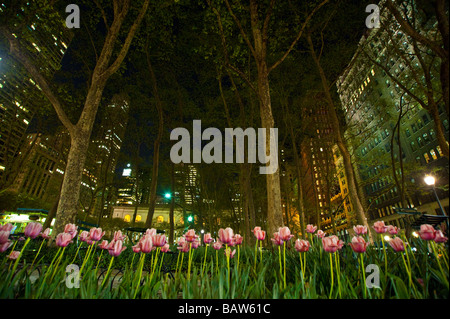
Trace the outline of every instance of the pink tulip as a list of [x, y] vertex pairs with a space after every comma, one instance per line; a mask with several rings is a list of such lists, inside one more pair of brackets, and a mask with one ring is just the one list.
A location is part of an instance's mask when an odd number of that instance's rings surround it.
[[189, 229], [184, 236], [185, 236], [186, 241], [190, 242], [194, 242], [198, 237], [199, 236], [195, 234], [195, 230], [193, 229]]
[[167, 242], [166, 236], [161, 234], [157, 234], [157, 235], [152, 236], [153, 246], [158, 247], [163, 247]]
[[45, 231], [40, 234], [42, 238], [47, 239], [51, 238], [50, 237], [50, 234], [51, 230], [52, 229], [48, 228], [44, 230]]
[[197, 249], [200, 245], [201, 247], [201, 241], [200, 237], [197, 237], [196, 240], [195, 239], [192, 243], [192, 248], [195, 249]]
[[95, 227], [90, 229], [89, 235], [91, 239], [91, 240], [96, 242], [101, 240], [105, 233], [103, 230], [103, 233], [101, 228], [95, 228]]
[[448, 238], [444, 236], [442, 231], [441, 230], [437, 230], [439, 231], [436, 231], [436, 235], [434, 241], [437, 243], [443, 243], [448, 241]]
[[190, 243], [185, 241], [185, 242], [182, 243], [182, 245], [178, 246], [177, 249], [184, 253], [189, 252], [190, 248]]
[[166, 253], [170, 251], [170, 247], [169, 244], [165, 244], [161, 249], [161, 252]]
[[367, 233], [367, 227], [362, 225], [355, 225], [357, 226], [353, 226], [353, 229], [357, 235], [362, 235]]
[[4, 243], [8, 242], [9, 237], [10, 235], [10, 231], [0, 231], [0, 244], [4, 244]]
[[311, 225], [313, 224], [308, 224], [306, 227], [306, 232], [309, 233], [313, 234], [317, 229], [317, 226]]
[[339, 240], [337, 236], [328, 236], [330, 237], [326, 237], [322, 238], [323, 249], [327, 252], [333, 253], [337, 251], [338, 249], [342, 248], [343, 242]]
[[420, 227], [419, 235], [422, 240], [434, 240], [436, 236], [436, 231], [432, 225], [426, 224], [422, 224]]
[[186, 241], [185, 237], [183, 236], [181, 237], [180, 237], [177, 244], [178, 246], [182, 246]]
[[405, 250], [405, 246], [403, 241], [398, 237], [395, 237], [388, 242], [390, 246], [394, 249], [394, 251], [398, 252], [403, 251]]
[[12, 260], [16, 260], [20, 255], [20, 252], [18, 251], [13, 251], [9, 254], [11, 255], [8, 255], [8, 259]]
[[64, 233], [69, 233], [71, 235], [72, 239], [77, 235], [78, 227], [78, 226], [69, 223], [65, 225]]
[[373, 227], [378, 234], [381, 234], [386, 232], [387, 231], [387, 227], [384, 222], [385, 221], [378, 221], [374, 223]]
[[222, 243], [220, 241], [216, 241], [213, 245], [213, 248], [216, 250], [220, 250], [222, 247]]
[[[108, 250], [109, 254], [114, 257], [116, 257], [120, 255], [127, 247], [125, 246], [123, 246], [123, 242], [120, 240], [113, 241], [111, 243]], [[115, 244], [111, 245], [113, 243]]]
[[203, 239], [205, 244], [209, 244], [215, 240], [212, 237], [210, 233], [207, 233], [205, 234]]
[[12, 242], [10, 241], [8, 241], [2, 244], [0, 244], [0, 253], [2, 253], [6, 251], [12, 244]]
[[265, 240], [266, 234], [267, 233], [263, 230], [258, 230], [260, 231], [255, 232], [255, 237], [256, 235], [257, 240]]
[[236, 245], [241, 245], [243, 241], [243, 237], [239, 234], [237, 234], [234, 236], [235, 244]]
[[103, 249], [108, 249], [108, 247], [109, 245], [107, 240], [103, 240], [101, 243], [101, 244], [98, 245], [98, 248]]
[[234, 233], [232, 229], [228, 227], [229, 228], [223, 229], [219, 229], [219, 238], [222, 243], [228, 245], [233, 244], [233, 241]]
[[279, 230], [279, 234], [281, 238], [284, 242], [289, 241], [295, 235], [291, 235], [290, 229], [287, 227], [280, 227]]
[[89, 232], [87, 231], [82, 231], [79, 236], [78, 238], [80, 241], [87, 242], [89, 237]]
[[232, 252], [230, 247], [229, 246], [224, 252], [225, 256], [230, 257], [228, 258], [233, 258], [236, 252], [236, 250], [235, 248]]
[[281, 238], [280, 234], [277, 232], [273, 234], [274, 238], [271, 238], [271, 239], [275, 245], [281, 245], [283, 244], [283, 240]]
[[6, 231], [11, 232], [11, 231], [14, 227], [11, 223], [7, 223], [3, 225], [0, 225], [0, 231]]
[[316, 236], [320, 238], [324, 238], [326, 234], [326, 233], [321, 230], [318, 230]]
[[349, 245], [352, 247], [353, 251], [357, 253], [361, 253], [365, 252], [368, 245], [368, 243], [366, 243], [363, 237], [358, 236], [354, 236], [352, 239], [352, 241]]
[[148, 235], [153, 236], [157, 234], [157, 230], [153, 228], [149, 229], [147, 229], [145, 235]]
[[387, 232], [389, 232], [389, 234], [393, 235], [397, 235], [399, 230], [398, 227], [392, 225], [388, 225], [387, 228]]
[[72, 234], [64, 232], [57, 235], [56, 240], [56, 245], [60, 247], [65, 247], [69, 244], [72, 243]]
[[152, 251], [153, 245], [153, 240], [152, 236], [148, 235], [144, 235], [140, 240], [139, 243], [140, 251], [144, 253], [149, 253]]
[[295, 248], [297, 251], [298, 252], [307, 252], [309, 250], [310, 246], [310, 245], [309, 241], [305, 240], [297, 239], [295, 242]]
[[24, 235], [29, 238], [34, 239], [37, 237], [38, 237], [42, 230], [43, 226], [43, 225], [37, 222], [32, 222], [28, 223], [24, 231]]
[[126, 236], [122, 234], [121, 230], [117, 230], [119, 231], [115, 231], [114, 235], [113, 240], [118, 241], [123, 241], [126, 237]]
[[134, 246], [132, 246], [132, 249], [134, 253], [140, 253], [141, 251], [139, 243]]

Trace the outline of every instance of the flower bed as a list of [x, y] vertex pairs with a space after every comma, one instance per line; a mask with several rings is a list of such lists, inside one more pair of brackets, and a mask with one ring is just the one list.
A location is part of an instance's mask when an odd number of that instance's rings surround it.
[[104, 232], [99, 228], [93, 228], [89, 231], [78, 232], [77, 227], [71, 224], [67, 225], [64, 232], [55, 236], [55, 247], [48, 247], [49, 230], [42, 231], [42, 224], [32, 222], [25, 228], [24, 238], [15, 241], [9, 240], [11, 228], [9, 224], [0, 227], [0, 298], [30, 299], [53, 298], [102, 298], [155, 299], [160, 298], [213, 299], [268, 299], [275, 298], [298, 299], [336, 299], [447, 298], [449, 290], [448, 275], [449, 271], [447, 237], [429, 225], [422, 225], [418, 238], [407, 239], [396, 227], [377, 222], [373, 225], [377, 235], [370, 245], [366, 227], [354, 226], [355, 234], [350, 243], [345, 243], [336, 236], [329, 236], [312, 225], [307, 225], [305, 238], [294, 239], [288, 227], [281, 227], [268, 242], [265, 231], [257, 226], [253, 231], [256, 241], [254, 246], [245, 243], [239, 234], [235, 234], [231, 228], [220, 229], [216, 241], [208, 234], [203, 235], [203, 243], [194, 230], [189, 230], [171, 247], [167, 244], [166, 235], [156, 234], [156, 229], [148, 229], [135, 246], [127, 247], [122, 233], [117, 231], [110, 243], [103, 239]]

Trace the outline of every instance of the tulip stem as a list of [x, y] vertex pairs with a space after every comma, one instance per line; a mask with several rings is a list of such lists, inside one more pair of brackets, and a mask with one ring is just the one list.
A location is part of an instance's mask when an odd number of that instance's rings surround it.
[[338, 288], [339, 296], [341, 299], [341, 295], [340, 278], [340, 273], [338, 265], [338, 262], [339, 256], [337, 252], [334, 252], [335, 258], [336, 274], [338, 284]]
[[363, 254], [361, 252], [360, 255], [360, 259], [361, 269], [363, 280], [362, 284], [364, 287], [364, 298], [367, 298], [367, 288], [366, 281], [365, 270], [363, 258]]
[[333, 268], [332, 255], [332, 253], [329, 253], [330, 264], [331, 280], [331, 289], [329, 297], [330, 300], [331, 298], [334, 286]]
[[237, 245], [237, 270], [239, 271], [240, 254], [240, 245]]
[[284, 287], [286, 290], [286, 243], [284, 240], [283, 245], [283, 277]]
[[77, 249], [76, 253], [72, 261], [71, 260], [71, 264], [73, 264], [76, 258], [83, 243], [84, 242], [81, 242]]
[[66, 248], [67, 247], [63, 247], [62, 251], [59, 257], [56, 262], [55, 267], [55, 268], [51, 277], [50, 281], [52, 281], [54, 276], [55, 276], [56, 273], [60, 263], [63, 255]]
[[257, 255], [258, 241], [260, 240], [256, 239], [255, 249], [254, 264], [254, 269], [256, 274], [256, 267], [257, 259]]
[[40, 252], [45, 241], [45, 238], [44, 238], [35, 257], [33, 260], [33, 261], [30, 268], [31, 270], [33, 266], [35, 261], [36, 261], [37, 258]]
[[262, 263], [262, 252], [263, 250], [262, 241], [258, 241], [260, 242], [260, 263]]
[[[103, 253], [103, 249], [101, 252], [96, 266], [95, 269], [97, 269], [101, 260], [102, 255]], [[135, 255], [134, 254], [132, 260], [131, 265], [133, 262], [133, 260]]]
[[201, 276], [203, 276], [204, 271], [206, 262], [207, 254], [207, 252], [208, 244], [205, 244], [205, 251], [203, 264], [202, 269]]
[[40, 296], [43, 286], [48, 276], [51, 271], [51, 268], [56, 258], [59, 254], [61, 250], [61, 248], [60, 246], [56, 253], [47, 269], [47, 270], [42, 281], [38, 291], [37, 296]]
[[218, 255], [218, 250], [216, 250], [216, 263], [217, 275], [219, 275], [219, 270]]
[[384, 254], [385, 268], [385, 278], [387, 278], [387, 258], [385, 245], [383, 236], [381, 233], [380, 235], [382, 242], [383, 250]]
[[101, 287], [102, 288], [105, 283], [107, 280], [107, 279], [109, 276], [111, 268], [112, 265], [114, 260], [114, 256], [111, 257], [113, 258], [111, 258], [107, 272], [102, 282]]
[[442, 274], [444, 280], [447, 287], [448, 290], [449, 288], [449, 283], [441, 265], [440, 260], [439, 262], [439, 257], [437, 253], [435, 248], [435, 244], [434, 241], [431, 241], [431, 246], [433, 251], [438, 264], [440, 270]]
[[139, 288], [142, 274], [143, 268], [144, 263], [145, 255], [143, 252], [142, 254], [139, 261], [138, 268], [139, 275], [138, 280], [136, 284], [136, 288], [133, 297], [134, 300], [136, 297], [137, 292]]
[[304, 277], [303, 265], [302, 254], [303, 253], [299, 252], [299, 256], [301, 268], [301, 272], [303, 277]]
[[187, 279], [190, 280], [191, 263], [191, 254], [192, 246], [192, 242], [190, 242], [189, 246], [189, 250], [188, 255], [189, 253], [188, 259], [189, 257], [188, 262], [188, 270]]
[[278, 250], [279, 254], [278, 252], [279, 262], [279, 271], [281, 279], [283, 277], [282, 270], [281, 255], [281, 249], [279, 244], [278, 246]]
[[30, 237], [28, 237], [23, 246], [20, 253], [15, 262], [13, 267], [12, 274], [14, 274], [17, 267], [20, 259], [25, 248], [28, 244], [30, 240]]
[[179, 250], [177, 256], [177, 262], [175, 270], [175, 278], [178, 272], [178, 267], [179, 263], [180, 255], [181, 254]]

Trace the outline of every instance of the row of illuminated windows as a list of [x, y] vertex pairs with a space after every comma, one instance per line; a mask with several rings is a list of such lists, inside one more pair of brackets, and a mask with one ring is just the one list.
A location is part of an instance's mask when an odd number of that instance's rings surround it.
[[422, 158], [424, 159], [426, 163], [430, 163], [432, 161], [436, 160], [441, 157], [443, 157], [443, 154], [440, 146], [438, 146], [434, 149], [431, 149], [427, 152], [423, 153], [423, 155], [422, 156], [418, 156], [417, 155], [416, 160], [419, 164], [421, 162]]

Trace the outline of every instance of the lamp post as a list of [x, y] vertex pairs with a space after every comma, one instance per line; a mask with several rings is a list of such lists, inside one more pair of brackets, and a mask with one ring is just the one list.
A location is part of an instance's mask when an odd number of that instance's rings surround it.
[[[446, 216], [446, 215], [443, 209], [440, 201], [436, 191], [435, 184], [436, 181], [434, 177], [430, 175], [426, 175], [424, 179], [425, 183], [429, 186], [432, 186], [433, 191], [440, 209], [441, 213], [442, 216]], [[447, 223], [447, 232], [449, 227], [449, 222], [447, 218], [446, 225]]]

